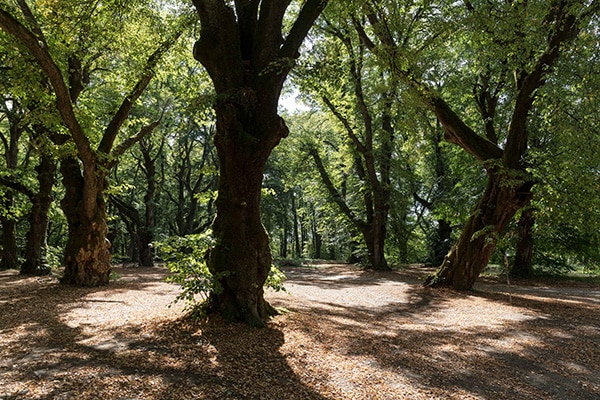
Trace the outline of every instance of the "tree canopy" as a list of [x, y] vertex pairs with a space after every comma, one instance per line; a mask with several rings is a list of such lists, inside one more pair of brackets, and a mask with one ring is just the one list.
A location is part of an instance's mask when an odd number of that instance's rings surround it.
[[570, 0], [534, 1], [323, 1], [215, 0], [131, 2], [19, 1], [0, 1], [0, 135], [2, 139], [0, 173], [1, 268], [20, 269], [23, 274], [44, 274], [62, 265], [64, 283], [93, 286], [109, 283], [111, 262], [129, 262], [148, 266], [161, 257], [154, 244], [169, 238], [212, 233], [203, 262], [218, 284], [212, 287], [207, 309], [259, 326], [274, 311], [263, 298], [263, 286], [272, 274], [273, 261], [323, 258], [348, 260], [373, 269], [385, 269], [408, 263], [424, 263], [439, 267], [426, 284], [469, 290], [487, 265], [507, 259], [515, 275], [600, 269], [600, 168], [598, 3]]

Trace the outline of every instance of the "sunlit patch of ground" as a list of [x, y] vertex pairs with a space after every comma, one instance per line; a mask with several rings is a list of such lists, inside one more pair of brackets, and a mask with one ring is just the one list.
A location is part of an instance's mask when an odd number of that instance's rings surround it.
[[267, 293], [271, 304], [291, 311], [272, 320], [267, 329], [256, 329], [237, 324], [226, 324], [217, 318], [193, 323], [181, 318], [181, 304], [172, 304], [179, 289], [164, 282], [164, 268], [116, 268], [120, 278], [103, 288], [91, 289], [65, 287], [48, 278], [23, 278], [12, 272], [0, 272], [0, 399], [412, 399], [600, 399], [600, 331], [597, 317], [600, 313], [600, 288], [574, 285], [510, 285], [486, 281], [475, 292], [463, 293], [422, 288], [420, 279], [427, 271], [417, 268], [382, 273], [363, 271], [349, 265], [321, 264], [313, 268], [286, 267], [288, 293]]

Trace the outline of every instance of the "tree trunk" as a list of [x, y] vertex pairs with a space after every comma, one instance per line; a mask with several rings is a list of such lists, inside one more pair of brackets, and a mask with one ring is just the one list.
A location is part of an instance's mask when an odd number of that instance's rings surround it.
[[272, 256], [269, 245], [269, 238], [260, 220], [260, 202], [263, 174], [266, 161], [272, 150], [289, 132], [283, 121], [277, 114], [277, 106], [282, 87], [308, 31], [327, 3], [327, 0], [308, 0], [304, 2], [284, 40], [283, 22], [290, 2], [257, 2], [240, 1], [230, 2], [193, 0], [201, 22], [200, 39], [194, 44], [194, 57], [203, 64], [211, 78], [217, 95], [216, 107], [217, 129], [215, 141], [219, 158], [220, 172], [213, 233], [216, 243], [208, 258], [208, 268], [221, 284], [223, 290], [212, 290], [209, 309], [216, 310], [228, 320], [241, 320], [251, 325], [264, 326], [264, 320], [275, 311], [263, 298], [263, 286], [271, 267]]
[[291, 191], [291, 202], [293, 222], [293, 234], [295, 249], [295, 254], [296, 258], [302, 258], [302, 248], [300, 240], [299, 229], [298, 219], [299, 217], [296, 202], [296, 195], [294, 191]]
[[441, 265], [444, 260], [445, 256], [449, 253], [451, 246], [451, 242], [452, 228], [450, 224], [447, 220], [443, 219], [437, 219], [437, 228], [435, 232], [431, 242], [432, 256], [432, 265]]
[[[18, 250], [16, 235], [17, 220], [12, 209], [15, 205], [14, 193], [13, 189], [8, 189], [5, 193], [0, 195], [0, 205], [2, 212], [0, 212], [0, 223], [2, 226], [2, 252], [0, 262], [0, 270], [15, 269], [19, 269]], [[16, 172], [18, 162], [19, 140], [23, 131], [19, 118], [9, 114], [8, 116], [9, 124], [9, 141], [3, 140], [4, 146], [4, 157], [6, 161], [6, 168], [11, 174]]]
[[[111, 262], [110, 243], [107, 238], [108, 233], [105, 202], [103, 196], [104, 179], [97, 177], [95, 190], [84, 191], [84, 181], [77, 159], [70, 158], [63, 161], [60, 168], [65, 189], [65, 198], [60, 202], [68, 224], [68, 236], [64, 256], [65, 271], [61, 283], [92, 287], [108, 284], [111, 270]], [[95, 205], [89, 209], [84, 204], [91, 204]], [[87, 199], [90, 195], [94, 195], [94, 199]]]
[[152, 251], [152, 244], [154, 236], [152, 230], [154, 228], [148, 228], [146, 227], [139, 236], [139, 266], [144, 267], [150, 267], [154, 266]]
[[[215, 140], [220, 162], [220, 172], [216, 204], [217, 212], [212, 228], [216, 245], [211, 249], [208, 261], [209, 270], [221, 282], [222, 290], [211, 293], [211, 303], [208, 310], [217, 311], [229, 321], [242, 321], [255, 326], [263, 326], [265, 319], [276, 311], [263, 298], [263, 286], [271, 267], [272, 259], [268, 235], [261, 221], [260, 210], [260, 202], [264, 168], [268, 157], [280, 138], [287, 135], [287, 129], [279, 116], [275, 113], [265, 119], [259, 118], [259, 112], [252, 119], [266, 121], [260, 124], [246, 123], [244, 127], [239, 118], [247, 113], [240, 111], [236, 105], [227, 103], [216, 106], [217, 116], [217, 135]], [[255, 132], [248, 132], [253, 127], [258, 127]], [[267, 140], [259, 140], [260, 136]]]
[[510, 272], [513, 277], [530, 277], [533, 273], [533, 260], [532, 262], [534, 246], [533, 231], [535, 223], [534, 211], [533, 208], [527, 208], [522, 213], [519, 219], [517, 230], [518, 233], [514, 265]]
[[55, 180], [56, 164], [52, 156], [42, 153], [40, 163], [36, 168], [39, 185], [39, 190], [32, 199], [32, 206], [29, 216], [29, 230], [27, 234], [27, 238], [25, 250], [25, 261], [21, 267], [21, 274], [38, 275], [45, 275], [51, 273], [50, 268], [45, 259], [46, 245], [46, 236], [49, 220], [48, 216], [49, 210], [53, 200], [52, 194], [52, 190]]
[[[10, 215], [0, 217], [0, 222], [2, 226], [2, 251], [0, 263], [0, 270], [14, 269], [18, 269], [19, 265], [18, 258], [18, 249], [16, 239], [16, 222], [12, 216]], [[13, 196], [12, 191], [10, 191], [0, 199], [2, 202], [5, 210], [12, 206], [13, 202]]]
[[322, 257], [323, 239], [321, 234], [318, 229], [317, 224], [317, 217], [315, 208], [311, 204], [311, 212], [312, 210], [311, 219], [312, 236], [313, 246], [313, 252], [312, 257], [316, 259], [321, 259]]
[[385, 249], [385, 244], [387, 220], [387, 211], [385, 205], [383, 205], [378, 208], [374, 208], [377, 210], [374, 215], [372, 220], [369, 225], [364, 228], [362, 232], [367, 247], [368, 255], [368, 265], [369, 269], [378, 270], [389, 270], [390, 268], [386, 260], [384, 251]]
[[496, 246], [497, 238], [505, 229], [516, 212], [528, 203], [531, 197], [530, 190], [534, 183], [526, 179], [514, 179], [515, 174], [511, 175], [515, 181], [508, 181], [508, 174], [497, 171], [490, 171], [487, 185], [483, 196], [468, 220], [457, 243], [453, 246], [436, 273], [429, 276], [424, 284], [431, 287], [447, 286], [459, 290], [470, 290], [480, 274], [487, 265]]

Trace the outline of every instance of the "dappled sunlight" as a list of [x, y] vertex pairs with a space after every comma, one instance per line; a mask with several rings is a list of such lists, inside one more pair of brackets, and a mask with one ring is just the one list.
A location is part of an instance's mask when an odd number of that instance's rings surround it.
[[[423, 323], [435, 324], [438, 328], [451, 328], [459, 330], [468, 329], [474, 327], [481, 327], [486, 330], [501, 329], [505, 328], [506, 322], [516, 322], [527, 321], [545, 317], [546, 316], [533, 313], [529, 310], [502, 304], [494, 301], [476, 298], [470, 296], [463, 299], [455, 299], [449, 304], [445, 304], [431, 314], [416, 316], [417, 320]], [[469, 313], [457, 312], [457, 310], [469, 309]]]
[[[592, 357], [580, 362], [580, 354], [572, 354], [567, 348], [577, 348], [587, 354], [593, 349], [597, 349], [598, 331], [590, 330], [588, 324], [571, 325], [568, 321], [574, 317], [593, 318], [588, 312], [594, 303], [579, 304], [578, 311], [552, 307], [552, 297], [525, 302], [515, 295], [513, 304], [501, 285], [486, 287], [486, 291], [469, 294], [423, 288], [414, 278], [404, 283], [391, 278], [387, 281], [376, 279], [370, 284], [361, 281], [351, 269], [345, 279], [335, 279], [327, 271], [322, 278], [313, 271], [292, 276], [286, 286], [290, 292], [286, 307], [295, 312], [288, 317], [295, 328], [289, 342], [304, 342], [307, 350], [299, 352], [289, 362], [299, 374], [312, 360], [344, 393], [344, 398], [358, 398], [363, 393], [358, 382], [370, 382], [378, 393], [387, 394], [380, 398], [420, 398], [424, 393], [433, 398], [528, 398], [543, 394], [547, 398], [595, 398], [600, 389], [596, 382], [597, 374]], [[574, 382], [569, 374], [578, 368], [555, 368], [559, 361], [580, 366], [578, 378]], [[586, 341], [584, 331], [595, 336], [596, 346]], [[285, 301], [284, 297], [277, 296], [277, 301]], [[294, 362], [300, 356], [302, 363]], [[592, 351], [598, 358], [598, 350]]]
[[[296, 399], [420, 399], [563, 398], [596, 399], [600, 393], [598, 368], [600, 331], [594, 317], [599, 311], [596, 302], [562, 302], [545, 295], [536, 295], [535, 288], [513, 288], [512, 304], [502, 285], [488, 284], [477, 292], [463, 293], [423, 288], [418, 277], [420, 270], [378, 273], [364, 271], [346, 265], [292, 270], [285, 285], [288, 292], [267, 292], [267, 299], [275, 306], [290, 310], [270, 320], [266, 329], [257, 329], [238, 324], [225, 324], [219, 317], [194, 323], [181, 315], [182, 304], [171, 304], [178, 292], [176, 286], [164, 282], [165, 269], [117, 269], [120, 277], [106, 288], [77, 288], [27, 279], [12, 288], [9, 302], [0, 306], [4, 316], [0, 326], [0, 397], [7, 393], [13, 399], [93, 399], [102, 398], [205, 399], [261, 398]], [[580, 297], [579, 288], [569, 287], [570, 296]]]

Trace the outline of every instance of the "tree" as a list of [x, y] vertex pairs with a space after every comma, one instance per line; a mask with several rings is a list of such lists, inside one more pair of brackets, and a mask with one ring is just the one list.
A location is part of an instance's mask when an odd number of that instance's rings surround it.
[[157, 220], [156, 211], [156, 204], [158, 195], [156, 163], [157, 159], [162, 156], [165, 139], [163, 136], [156, 149], [151, 137], [144, 137], [139, 141], [138, 146], [141, 157], [136, 159], [137, 168], [141, 171], [144, 178], [145, 188], [145, 192], [143, 196], [143, 214], [138, 210], [139, 206], [128, 202], [117, 195], [110, 196], [110, 201], [117, 208], [122, 219], [124, 220], [132, 242], [132, 247], [135, 251], [135, 255], [139, 266], [146, 267], [150, 267], [154, 265], [152, 250], [152, 244], [154, 240], [154, 231], [156, 227]]
[[[46, 255], [47, 251], [46, 234], [49, 222], [49, 211], [53, 201], [53, 189], [56, 182], [57, 161], [53, 151], [53, 145], [47, 136], [51, 134], [43, 125], [37, 124], [32, 126], [31, 141], [39, 153], [40, 159], [38, 164], [35, 168], [38, 186], [36, 191], [24, 191], [31, 201], [31, 207], [28, 218], [29, 224], [29, 229], [26, 236], [26, 242], [24, 254], [24, 261], [21, 267], [21, 274], [38, 275], [50, 274], [50, 268], [47, 262]], [[56, 141], [60, 142], [60, 138], [56, 137]]]
[[[537, 181], [531, 206], [522, 212], [517, 229], [514, 264], [511, 271], [516, 275], [526, 275], [535, 272], [565, 272], [576, 268], [591, 271], [597, 270], [600, 265], [600, 219], [596, 210], [600, 203], [599, 177], [600, 153], [600, 117], [598, 113], [598, 95], [600, 88], [598, 61], [600, 46], [597, 37], [597, 16], [589, 29], [585, 29], [579, 36], [576, 49], [560, 59], [556, 67], [556, 72], [543, 88], [537, 107], [540, 111], [535, 120], [533, 135], [534, 139], [530, 149], [531, 169]], [[528, 222], [526, 231], [521, 230], [523, 218]]]
[[[65, 270], [62, 283], [90, 286], [107, 284], [110, 276], [111, 258], [107, 237], [106, 209], [104, 197], [107, 171], [114, 166], [118, 159], [127, 149], [153, 130], [160, 123], [159, 119], [141, 126], [137, 133], [115, 146], [115, 142], [135, 103], [141, 96], [154, 75], [154, 71], [162, 56], [177, 39], [183, 30], [179, 27], [151, 53], [143, 64], [137, 80], [102, 129], [87, 122], [75, 107], [84, 89], [90, 88], [92, 67], [103, 55], [97, 43], [87, 42], [99, 38], [110, 37], [108, 29], [101, 27], [109, 23], [113, 10], [109, 5], [91, 9], [87, 5], [61, 4], [61, 14], [56, 21], [52, 19], [52, 13], [42, 13], [45, 19], [36, 17], [25, 1], [18, 1], [22, 21], [15, 17], [17, 10], [4, 6], [0, 10], [0, 28], [12, 37], [33, 57], [48, 81], [56, 100], [56, 108], [66, 129], [71, 137], [76, 151], [62, 161], [60, 169], [66, 194], [61, 203], [69, 225], [68, 238], [64, 255]], [[60, 32], [53, 31], [63, 26], [67, 32], [79, 32], [73, 37], [62, 37], [63, 41], [73, 46], [65, 49], [60, 45]], [[103, 130], [101, 137], [94, 149], [94, 128]], [[53, 34], [49, 43], [43, 29], [44, 23]], [[83, 26], [64, 26], [73, 21]], [[99, 17], [96, 21], [91, 17]]]
[[[0, 188], [0, 204], [1, 208], [0, 217], [0, 223], [2, 227], [2, 252], [0, 262], [0, 270], [11, 269], [18, 269], [19, 265], [18, 256], [19, 255], [16, 236], [16, 228], [17, 222], [15, 208], [15, 191], [14, 185], [10, 185], [11, 181], [5, 179], [0, 175], [1, 182], [5, 186]], [[0, 134], [2, 141], [5, 165], [4, 167], [9, 175], [14, 176], [18, 165], [19, 140], [24, 132], [25, 128], [22, 123], [23, 115], [23, 110], [10, 100], [7, 99], [3, 101], [2, 107], [3, 115], [2, 119], [6, 119], [8, 123], [8, 135]]]
[[[214, 216], [213, 209], [214, 200], [212, 194], [216, 187], [217, 165], [215, 151], [212, 142], [214, 134], [214, 126], [199, 126], [196, 121], [189, 120], [187, 124], [182, 124], [175, 137], [171, 157], [168, 158], [170, 163], [169, 179], [173, 185], [166, 193], [170, 202], [175, 208], [175, 217], [171, 224], [170, 230], [178, 236], [182, 236], [204, 232], [210, 225]], [[202, 194], [206, 200], [206, 210], [201, 209], [201, 198]]]
[[[388, 82], [381, 70], [368, 65], [365, 55], [365, 48], [356, 37], [352, 37], [346, 26], [337, 27], [328, 21], [321, 30], [321, 40], [313, 43], [313, 58], [318, 59], [315, 66], [308, 68], [301, 83], [301, 88], [311, 95], [339, 121], [351, 149], [354, 169], [361, 183], [360, 191], [363, 197], [363, 212], [358, 214], [350, 207], [333, 183], [316, 147], [310, 147], [309, 154], [313, 157], [320, 175], [331, 198], [361, 235], [367, 248], [366, 267], [378, 270], [385, 270], [389, 268], [385, 255], [386, 234], [390, 207], [390, 195], [391, 187], [390, 174], [395, 133], [394, 122], [392, 115], [395, 111], [396, 86], [393, 81]], [[329, 84], [323, 84], [323, 79], [327, 80]]]
[[272, 150], [289, 133], [285, 123], [277, 113], [277, 106], [283, 84], [298, 55], [300, 47], [313, 23], [326, 5], [327, 0], [306, 0], [300, 9], [290, 8], [291, 0], [254, 0], [233, 2], [221, 0], [192, 0], [201, 21], [200, 39], [194, 45], [194, 56], [206, 69], [212, 80], [216, 94], [216, 143], [220, 172], [216, 205], [217, 212], [212, 228], [216, 243], [208, 258], [209, 270], [217, 276], [224, 276], [221, 281], [223, 292], [211, 294], [212, 308], [229, 320], [241, 320], [253, 325], [262, 326], [266, 317], [274, 311], [263, 298], [263, 285], [271, 267], [272, 258], [268, 237], [261, 223], [260, 212], [261, 186], [265, 164]]
[[[437, 117], [444, 129], [446, 141], [457, 144], [479, 161], [486, 171], [488, 179], [484, 193], [464, 227], [458, 241], [449, 252], [439, 270], [425, 281], [428, 286], [450, 286], [456, 289], [470, 289], [482, 271], [487, 265], [498, 239], [516, 212], [529, 203], [534, 180], [527, 171], [528, 123], [537, 92], [545, 83], [565, 45], [574, 39], [596, 5], [587, 5], [558, 0], [547, 3], [472, 3], [456, 4], [470, 19], [460, 19], [475, 24], [470, 29], [473, 55], [484, 54], [477, 91], [483, 95], [481, 114], [488, 114], [486, 119], [496, 123], [494, 102], [498, 100], [496, 86], [486, 85], [484, 79], [494, 76], [502, 82], [508, 71], [513, 71], [514, 83], [510, 96], [512, 108], [507, 120], [506, 132], [501, 142], [492, 123], [484, 125], [481, 136], [450, 105], [444, 98], [425, 82], [425, 72], [421, 72], [410, 59], [423, 48], [408, 48], [416, 38], [405, 35], [405, 26], [388, 18], [389, 5], [367, 3], [365, 13], [376, 39], [372, 38], [357, 19], [355, 25], [364, 42], [415, 94]], [[431, 16], [431, 27], [440, 14], [440, 23], [446, 23], [452, 16], [439, 13], [453, 7], [438, 8], [419, 6], [410, 18], [417, 22], [423, 14]], [[423, 39], [433, 41], [442, 31]], [[483, 51], [486, 47], [493, 48], [496, 53]], [[399, 41], [396, 36], [410, 40]], [[498, 29], [498, 24], [507, 29]]]

